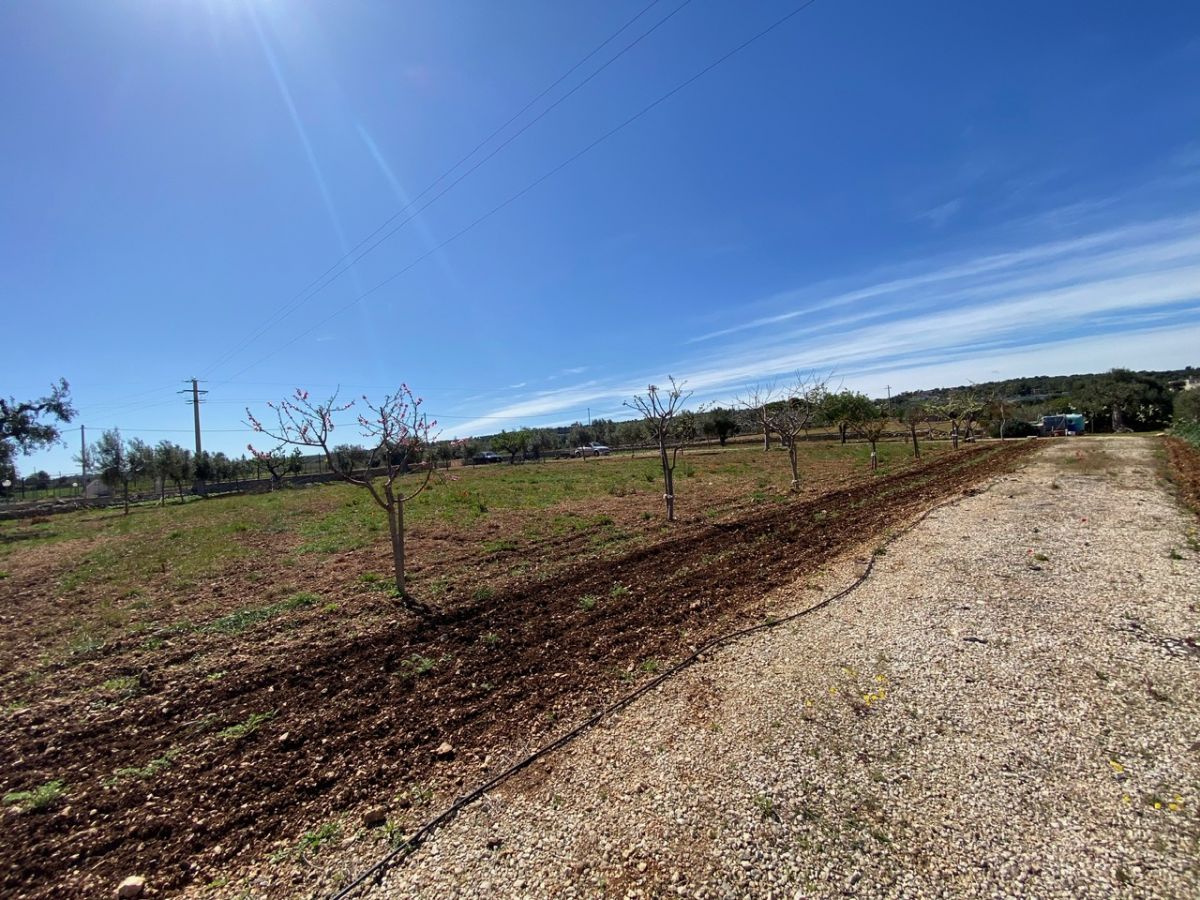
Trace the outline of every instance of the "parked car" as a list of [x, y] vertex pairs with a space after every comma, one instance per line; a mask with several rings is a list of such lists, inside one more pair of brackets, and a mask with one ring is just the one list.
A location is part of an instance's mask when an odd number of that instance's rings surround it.
[[472, 459], [473, 464], [478, 465], [492, 463], [500, 463], [504, 462], [504, 457], [493, 451], [483, 451], [474, 455]]
[[576, 448], [572, 454], [575, 457], [598, 456], [610, 455], [612, 449], [605, 445], [595, 442]]

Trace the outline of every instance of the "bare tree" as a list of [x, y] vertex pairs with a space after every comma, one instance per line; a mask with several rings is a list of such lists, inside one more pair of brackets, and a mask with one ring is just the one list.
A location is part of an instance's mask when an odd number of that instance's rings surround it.
[[736, 399], [737, 405], [749, 412], [763, 432], [763, 451], [770, 451], [770, 437], [772, 429], [770, 411], [769, 407], [776, 400], [776, 390], [775, 381], [755, 384], [745, 395]]
[[985, 402], [975, 392], [968, 392], [962, 401], [962, 421], [966, 427], [965, 441], [970, 442], [975, 441], [974, 429], [980, 418], [985, 412]]
[[797, 373], [794, 382], [784, 391], [780, 401], [769, 405], [768, 427], [777, 433], [783, 446], [787, 449], [792, 476], [790, 491], [799, 491], [798, 446], [802, 435], [806, 433], [824, 403], [827, 393], [827, 381], [811, 373], [807, 374]]
[[678, 452], [695, 437], [695, 424], [694, 417], [684, 415], [682, 407], [693, 392], [684, 390], [685, 383], [677, 381], [669, 375], [670, 389], [666, 390], [650, 384], [645, 395], [637, 395], [623, 405], [642, 414], [651, 438], [658, 444], [664, 481], [664, 499], [668, 521], [674, 521], [674, 485], [673, 476]]
[[986, 414], [999, 423], [999, 436], [1002, 441], [1005, 437], [1005, 430], [1007, 422], [1016, 415], [1018, 408], [1017, 404], [998, 393], [994, 393], [987, 405]]
[[[375, 475], [366, 464], [360, 469], [330, 446], [335, 415], [348, 411], [355, 405], [355, 401], [338, 404], [337, 391], [324, 403], [312, 402], [307, 391], [298, 389], [292, 398], [268, 405], [276, 413], [277, 424], [273, 427], [265, 426], [246, 409], [251, 428], [279, 442], [276, 451], [286, 445], [319, 449], [324, 455], [331, 471], [343, 480], [366, 489], [387, 515], [392, 548], [396, 591], [406, 602], [410, 599], [405, 590], [404, 506], [428, 487], [434, 466], [428, 465], [414, 489], [404, 492], [397, 484], [398, 479], [436, 437], [432, 431], [437, 425], [420, 412], [421, 398], [415, 397], [407, 385], [402, 384], [396, 392], [385, 396], [376, 407], [364, 395], [361, 400], [369, 415], [359, 414], [357, 420], [361, 434], [373, 448], [368, 458], [380, 464], [383, 471]], [[264, 451], [249, 447], [258, 459]]]

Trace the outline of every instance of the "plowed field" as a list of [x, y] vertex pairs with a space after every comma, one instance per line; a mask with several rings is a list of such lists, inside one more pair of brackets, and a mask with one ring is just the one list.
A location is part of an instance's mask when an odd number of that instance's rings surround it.
[[[716, 521], [689, 521], [648, 541], [607, 554], [581, 554], [564, 538], [554, 565], [535, 566], [487, 591], [439, 603], [423, 618], [404, 611], [379, 592], [362, 599], [356, 616], [344, 616], [302, 593], [239, 619], [233, 615], [153, 638], [155, 653], [144, 654], [145, 637], [125, 637], [40, 681], [24, 674], [29, 706], [7, 710], [0, 746], [0, 777], [7, 792], [60, 781], [64, 795], [37, 812], [6, 808], [2, 893], [30, 897], [107, 896], [125, 874], [145, 874], [158, 892], [219, 879], [331, 816], [377, 804], [396, 812], [433, 785], [446, 799], [480, 778], [481, 768], [563, 730], [600, 704], [715, 633], [768, 615], [760, 600], [768, 589], [813, 572], [841, 552], [878, 538], [928, 507], [1020, 462], [1033, 442], [975, 447], [763, 508], [747, 507]], [[21, 614], [39, 623], [74, 614], [54, 592], [35, 594], [26, 583]], [[231, 591], [255, 569], [252, 552], [222, 584]], [[294, 856], [278, 854], [279, 866], [296, 865], [297, 887], [305, 877]], [[453, 759], [437, 757], [443, 741], [454, 746]], [[8, 648], [9, 659], [20, 661], [20, 645]]]

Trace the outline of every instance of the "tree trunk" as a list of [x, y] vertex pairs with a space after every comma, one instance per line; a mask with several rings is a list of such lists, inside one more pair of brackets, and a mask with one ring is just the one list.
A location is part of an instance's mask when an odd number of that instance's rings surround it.
[[674, 514], [673, 473], [673, 468], [669, 461], [664, 437], [660, 435], [659, 443], [660, 449], [660, 459], [663, 471], [665, 490], [664, 497], [668, 522], [674, 522]]
[[955, 420], [952, 424], [952, 429], [951, 433], [953, 449], [958, 450], [959, 442], [958, 424]]
[[912, 441], [914, 449], [914, 455], [916, 460], [920, 460], [920, 452], [917, 433], [916, 424], [914, 423], [910, 425]]
[[878, 467], [877, 448], [876, 441], [870, 441], [871, 450], [870, 459], [872, 472], [876, 472]]
[[763, 424], [764, 439], [763, 448], [764, 452], [769, 451], [770, 449], [770, 429], [768, 424], [764, 419]]
[[124, 511], [124, 515], [128, 515], [129, 511], [129, 482], [125, 481], [123, 487]]
[[845, 423], [839, 423], [838, 428], [840, 435], [840, 441], [842, 445], [846, 444], [847, 440], [847, 435], [848, 425]]
[[165, 475], [160, 481], [160, 507], [165, 507]]
[[389, 507], [387, 511], [390, 536], [392, 545], [394, 572], [397, 593], [402, 598], [406, 598], [405, 575], [405, 562], [403, 508], [403, 502], [390, 495], [388, 499]]
[[789, 459], [792, 475], [792, 479], [790, 489], [793, 492], [799, 492], [798, 461], [798, 448], [795, 436], [792, 436], [788, 443], [788, 449]]

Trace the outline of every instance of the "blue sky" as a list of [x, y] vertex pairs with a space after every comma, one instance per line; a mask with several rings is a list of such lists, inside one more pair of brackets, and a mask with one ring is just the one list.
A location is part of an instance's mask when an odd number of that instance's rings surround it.
[[[191, 411], [175, 393], [191, 375], [206, 379], [205, 447], [240, 454], [249, 438], [243, 413], [298, 387], [374, 395], [407, 380], [450, 437], [620, 413], [623, 398], [670, 373], [689, 382], [699, 401], [728, 401], [750, 382], [814, 367], [870, 394], [1015, 375], [1200, 364], [1200, 7], [1186, 3], [895, 3], [818, 1], [614, 132], [615, 128], [799, 6], [799, 1], [292, 3], [275, 0], [121, 0], [0, 5], [0, 295], [5, 303], [2, 393], [28, 398], [66, 376], [89, 432], [116, 425], [127, 435], [190, 444]], [[396, 213], [397, 231], [340, 274], [305, 290]], [[20, 461], [22, 470], [70, 471], [72, 445]], [[488, 143], [483, 141], [620, 28], [626, 27]]]

